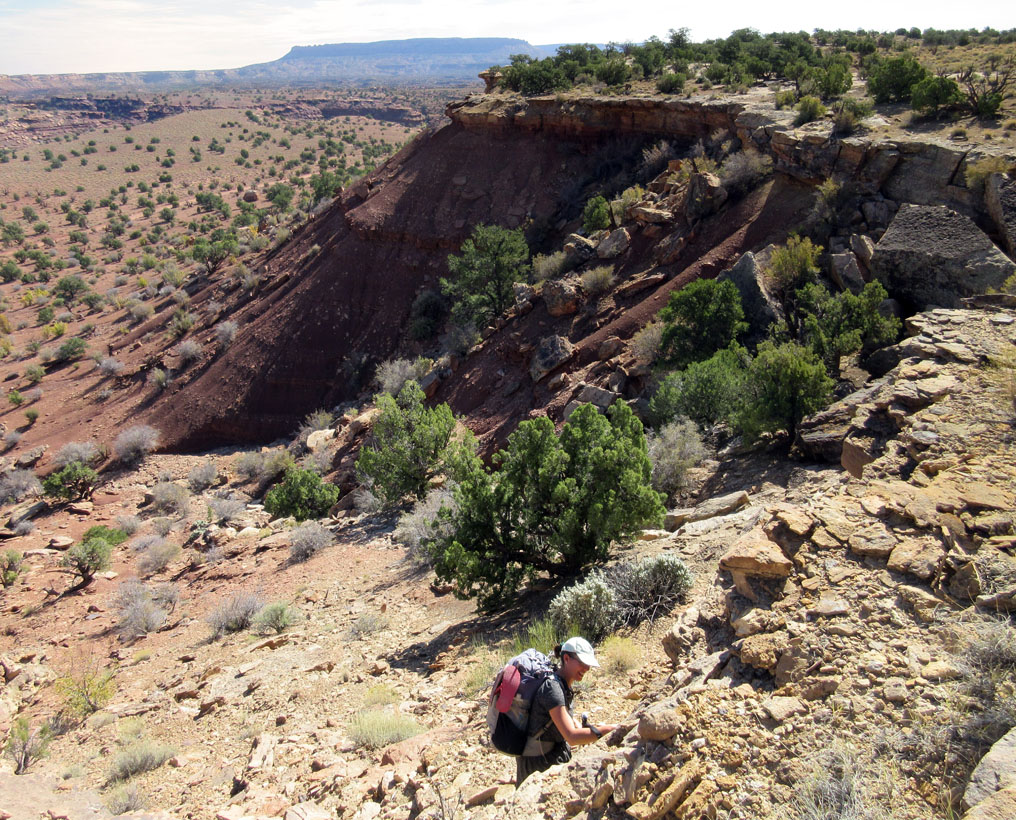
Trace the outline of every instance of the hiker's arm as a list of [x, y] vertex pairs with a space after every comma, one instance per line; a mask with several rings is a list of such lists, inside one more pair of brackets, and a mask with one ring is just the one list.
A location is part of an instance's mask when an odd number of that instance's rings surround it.
[[[573, 746], [590, 744], [599, 739], [592, 728], [585, 728], [575, 723], [571, 715], [565, 706], [557, 706], [550, 710], [549, 714], [554, 724], [566, 742]], [[601, 735], [611, 732], [616, 726], [604, 724], [595, 727]]]

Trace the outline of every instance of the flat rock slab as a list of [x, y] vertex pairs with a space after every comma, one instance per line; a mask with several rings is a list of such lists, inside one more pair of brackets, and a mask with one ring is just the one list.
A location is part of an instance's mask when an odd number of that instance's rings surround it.
[[752, 577], [779, 579], [789, 576], [793, 569], [793, 564], [759, 527], [740, 537], [720, 560], [719, 568], [734, 572], [739, 572]]
[[905, 298], [922, 310], [930, 306], [958, 307], [961, 298], [981, 294], [998, 287], [1016, 271], [1016, 267], [970, 219], [945, 207], [904, 204], [900, 208], [889, 227], [876, 246], [872, 258], [872, 272], [887, 285], [891, 295]]
[[1016, 786], [1012, 786], [995, 793], [973, 807], [963, 816], [963, 820], [1012, 820], [1016, 815]]
[[762, 702], [762, 707], [770, 716], [774, 720], [781, 724], [795, 715], [805, 714], [808, 710], [804, 703], [796, 697], [773, 696]]

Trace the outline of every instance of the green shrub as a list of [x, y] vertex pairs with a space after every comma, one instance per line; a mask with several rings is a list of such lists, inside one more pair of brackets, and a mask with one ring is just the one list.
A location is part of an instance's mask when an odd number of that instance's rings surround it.
[[818, 259], [822, 252], [822, 246], [814, 245], [809, 238], [791, 236], [785, 245], [778, 248], [772, 254], [767, 272], [773, 281], [786, 307], [790, 298], [795, 291], [814, 280], [819, 273]]
[[601, 572], [594, 571], [583, 580], [563, 590], [552, 600], [548, 610], [548, 616], [556, 631], [561, 634], [572, 633], [580, 634], [593, 642], [599, 642], [611, 632], [617, 623], [618, 615], [614, 593]]
[[597, 195], [587, 201], [582, 214], [583, 224], [583, 231], [588, 234], [610, 227], [610, 215], [609, 204], [603, 195]]
[[455, 508], [442, 508], [437, 518], [448, 528], [425, 544], [439, 578], [453, 582], [459, 595], [477, 597], [482, 607], [495, 607], [512, 598], [520, 585], [543, 571], [555, 575], [568, 575], [593, 561], [605, 559], [611, 542], [631, 537], [645, 525], [661, 520], [664, 509], [659, 495], [651, 487], [651, 470], [642, 426], [626, 403], [617, 401], [611, 409], [609, 421], [591, 405], [581, 405], [571, 415], [558, 437], [550, 420], [544, 417], [522, 422], [509, 438], [507, 449], [494, 456], [501, 469], [491, 473], [467, 447], [456, 450], [449, 470], [458, 483], [453, 492]]
[[776, 109], [792, 108], [797, 105], [798, 95], [795, 90], [777, 91], [774, 96], [774, 104]]
[[951, 78], [931, 75], [926, 77], [913, 86], [911, 103], [914, 109], [926, 116], [936, 116], [942, 108], [962, 102], [963, 96], [958, 84]]
[[373, 709], [357, 713], [351, 722], [348, 734], [355, 747], [376, 750], [412, 737], [423, 732], [424, 728], [409, 716], [385, 710]]
[[266, 495], [264, 501], [265, 510], [275, 517], [293, 516], [298, 521], [323, 517], [339, 498], [339, 487], [322, 482], [320, 476], [311, 471], [294, 468], [289, 470], [281, 483], [271, 489]]
[[680, 367], [708, 357], [717, 351], [727, 347], [747, 328], [739, 292], [733, 282], [699, 279], [679, 290], [672, 292], [667, 305], [659, 314], [664, 326], [661, 344], [661, 358]]
[[29, 382], [33, 384], [39, 383], [45, 375], [45, 369], [39, 365], [29, 365], [25, 371], [25, 375]]
[[89, 497], [92, 493], [98, 480], [98, 473], [93, 469], [79, 462], [72, 462], [62, 469], [52, 473], [43, 479], [42, 486], [44, 493], [50, 497], [73, 501]]
[[910, 102], [914, 87], [928, 76], [928, 71], [910, 53], [888, 58], [877, 63], [871, 70], [868, 77], [868, 90], [877, 103], [896, 102]]
[[682, 415], [702, 425], [710, 425], [729, 418], [736, 410], [742, 395], [749, 357], [746, 351], [737, 345], [717, 352], [707, 360], [690, 364], [684, 371], [668, 374], [649, 402], [649, 417], [655, 427], [659, 427]]
[[79, 358], [86, 352], [87, 346], [84, 340], [77, 337], [73, 337], [62, 343], [55, 353], [54, 358], [54, 362], [62, 362], [71, 361]]
[[1004, 174], [1016, 167], [1002, 156], [988, 156], [967, 164], [964, 170], [964, 180], [967, 187], [975, 192], [983, 192], [988, 177], [994, 173]]
[[433, 337], [441, 327], [448, 313], [448, 305], [438, 290], [430, 289], [424, 289], [415, 298], [410, 311], [410, 335], [414, 340], [421, 341]]
[[356, 465], [357, 475], [386, 506], [398, 505], [409, 494], [419, 499], [425, 496], [431, 478], [441, 469], [455, 422], [447, 403], [430, 409], [424, 406], [424, 392], [414, 380], [406, 382], [396, 397], [380, 393], [375, 399], [380, 413], [375, 422], [371, 439], [361, 450]]
[[808, 95], [801, 98], [796, 107], [798, 113], [794, 123], [796, 127], [822, 118], [827, 114], [826, 108], [818, 97]]
[[23, 395], [17, 389], [13, 389], [8, 392], [7, 397], [10, 404], [14, 407], [19, 407], [24, 403], [25, 399]]
[[440, 280], [442, 292], [452, 301], [452, 320], [460, 325], [471, 324], [481, 328], [491, 323], [514, 304], [514, 283], [527, 281], [529, 272], [529, 248], [521, 229], [510, 230], [494, 225], [476, 225], [470, 236], [462, 245], [460, 255], [449, 255], [447, 262], [450, 276]]
[[831, 373], [838, 374], [840, 357], [857, 352], [869, 353], [894, 342], [901, 331], [901, 322], [896, 316], [880, 314], [879, 307], [887, 297], [886, 289], [878, 282], [866, 283], [859, 296], [845, 290], [832, 297], [820, 284], [808, 284], [797, 293], [795, 300], [797, 312], [800, 316], [801, 341], [812, 349], [824, 362]]
[[22, 554], [15, 550], [11, 549], [0, 554], [0, 583], [5, 588], [12, 586], [15, 582], [20, 574], [22, 567], [23, 558]]
[[81, 541], [87, 541], [96, 538], [100, 538], [104, 540], [112, 546], [117, 546], [126, 541], [128, 537], [128, 533], [122, 529], [118, 528], [114, 529], [104, 525], [96, 525], [88, 529], [83, 535]]
[[702, 461], [707, 453], [695, 424], [686, 418], [678, 418], [660, 427], [659, 432], [651, 433], [648, 437], [648, 453], [653, 466], [652, 479], [653, 487], [668, 497], [686, 485], [686, 475], [688, 470]]
[[98, 668], [89, 662], [74, 668], [69, 675], [59, 678], [55, 683], [57, 693], [64, 701], [67, 709], [76, 716], [83, 718], [98, 711], [111, 701], [116, 690], [114, 677], [115, 673], [112, 669]]
[[665, 73], [658, 79], [656, 87], [659, 92], [665, 94], [679, 94], [683, 92], [685, 83], [687, 82], [687, 76], [682, 73]]
[[299, 621], [299, 614], [285, 602], [274, 602], [263, 607], [253, 619], [253, 628], [257, 631], [264, 633], [271, 633], [280, 634]]
[[19, 717], [13, 722], [5, 749], [14, 763], [16, 775], [25, 774], [33, 762], [45, 756], [52, 734], [48, 725], [32, 728], [25, 717]]
[[94, 538], [70, 548], [63, 558], [60, 564], [75, 577], [80, 577], [80, 581], [76, 586], [82, 588], [90, 584], [96, 574], [109, 568], [112, 546], [106, 541], [99, 538]]
[[793, 437], [798, 423], [803, 417], [824, 407], [831, 393], [833, 383], [826, 373], [825, 366], [813, 351], [794, 342], [788, 342], [778, 345], [771, 342], [763, 342], [748, 369], [743, 400], [740, 408], [734, 418], [735, 427], [748, 439], [757, 439], [762, 433], [785, 430]]

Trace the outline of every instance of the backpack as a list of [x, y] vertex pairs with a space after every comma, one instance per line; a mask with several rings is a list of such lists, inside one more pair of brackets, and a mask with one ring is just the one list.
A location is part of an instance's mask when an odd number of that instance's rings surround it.
[[[540, 687], [554, 672], [554, 665], [548, 657], [535, 649], [527, 649], [510, 661], [495, 677], [488, 705], [487, 720], [492, 745], [500, 752], [513, 756], [521, 756], [530, 735], [529, 720], [532, 704]], [[537, 738], [549, 727], [549, 723], [531, 735]]]

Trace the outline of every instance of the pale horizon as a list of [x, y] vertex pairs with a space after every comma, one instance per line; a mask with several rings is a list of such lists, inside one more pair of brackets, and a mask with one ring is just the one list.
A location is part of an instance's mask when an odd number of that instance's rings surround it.
[[620, 15], [615, 2], [563, 0], [552, 5], [534, 0], [478, 0], [469, 4], [418, 0], [281, 0], [277, 3], [207, 0], [0, 0], [0, 73], [9, 75], [230, 69], [279, 59], [294, 46], [436, 37], [501, 37], [521, 39], [535, 45], [581, 42], [642, 41], [653, 35], [665, 38], [669, 29], [688, 27], [694, 41], [722, 37], [739, 28], [755, 28], [762, 32], [844, 28], [889, 31], [902, 27], [950, 29], [1010, 28], [1016, 26], [1010, 1], [986, 0], [975, 8], [931, 10], [910, 1], [890, 4], [861, 0], [848, 8], [797, 3], [774, 8], [738, 2], [724, 8], [722, 16], [702, 7], [681, 12], [662, 0], [643, 0], [636, 15]]

